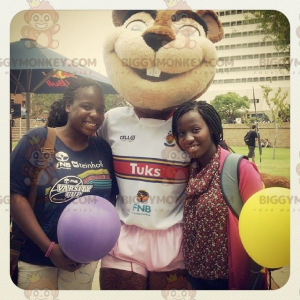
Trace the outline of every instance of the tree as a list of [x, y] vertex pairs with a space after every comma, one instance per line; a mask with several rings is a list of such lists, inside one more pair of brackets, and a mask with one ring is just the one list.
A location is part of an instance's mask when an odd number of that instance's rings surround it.
[[231, 92], [226, 93], [228, 94], [224, 94], [216, 96], [214, 100], [210, 103], [217, 111], [222, 119], [230, 120], [234, 120], [236, 117], [240, 116], [242, 112], [244, 112], [248, 109], [250, 108], [249, 100], [247, 96], [242, 96], [244, 97], [239, 96], [237, 93]]
[[263, 97], [265, 100], [271, 111], [272, 118], [272, 122], [274, 122], [275, 129], [275, 133], [273, 147], [273, 159], [275, 159], [275, 152], [277, 139], [278, 131], [282, 124], [286, 119], [289, 114], [289, 104], [284, 102], [288, 96], [288, 92], [286, 92], [282, 93], [282, 89], [279, 87], [272, 98], [270, 94], [274, 91], [273, 90], [270, 86], [265, 85], [261, 85], [261, 86], [263, 93]]
[[272, 10], [258, 10], [254, 11], [249, 11], [250, 16], [246, 17], [246, 23], [255, 20], [258, 22], [257, 28], [263, 31], [266, 36], [264, 37], [264, 41], [267, 40], [276, 41], [275, 49], [279, 52], [286, 52], [285, 61], [287, 62], [285, 67], [288, 71], [290, 68], [289, 60], [290, 48], [290, 26], [289, 21], [284, 14], [278, 11]]
[[113, 108], [118, 107], [131, 106], [131, 104], [130, 104], [126, 101], [118, 94], [106, 94], [105, 97], [105, 101], [106, 111], [107, 111]]
[[31, 118], [33, 119], [42, 117], [46, 117], [45, 116], [44, 114], [48, 114], [51, 106], [53, 102], [62, 98], [62, 94], [33, 94], [31, 100]]

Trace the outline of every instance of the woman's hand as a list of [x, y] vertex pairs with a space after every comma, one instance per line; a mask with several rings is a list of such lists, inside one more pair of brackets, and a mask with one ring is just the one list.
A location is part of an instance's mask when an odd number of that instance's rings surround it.
[[53, 264], [58, 268], [71, 272], [73, 272], [80, 268], [82, 265], [81, 263], [77, 263], [66, 256], [62, 251], [59, 245], [57, 244], [55, 244], [54, 248], [53, 248], [49, 257]]

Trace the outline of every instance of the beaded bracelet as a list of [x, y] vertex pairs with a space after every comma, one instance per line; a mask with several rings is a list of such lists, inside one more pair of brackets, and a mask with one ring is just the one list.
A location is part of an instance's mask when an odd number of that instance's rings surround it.
[[55, 242], [51, 242], [51, 243], [46, 253], [45, 252], [45, 257], [49, 257], [55, 245]]

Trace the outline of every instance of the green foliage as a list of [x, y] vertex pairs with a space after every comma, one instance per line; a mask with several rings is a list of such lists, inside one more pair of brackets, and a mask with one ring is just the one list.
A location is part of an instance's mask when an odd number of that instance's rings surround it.
[[249, 22], [255, 18], [258, 22], [257, 28], [264, 31], [266, 35], [265, 40], [277, 41], [275, 47], [278, 52], [286, 52], [285, 60], [286, 62], [285, 68], [289, 70], [290, 66], [289, 64], [290, 42], [290, 25], [288, 20], [285, 15], [278, 11], [272, 10], [258, 10], [250, 12], [250, 17], [248, 17]]
[[[32, 119], [44, 117], [47, 117], [48, 114], [52, 103], [57, 100], [62, 99], [63, 95], [61, 94], [32, 94], [31, 99], [31, 117]], [[107, 111], [115, 107], [132, 106], [127, 102], [118, 94], [105, 94], [105, 101], [106, 109]]]
[[48, 113], [49, 113], [50, 107], [53, 102], [62, 98], [62, 94], [32, 94], [31, 99], [31, 118], [33, 119], [43, 117], [47, 117]]
[[105, 94], [105, 101], [106, 111], [107, 111], [113, 108], [118, 107], [131, 106], [131, 104], [130, 104], [126, 101], [118, 94]]
[[228, 92], [227, 94], [223, 94], [216, 96], [214, 100], [209, 103], [217, 110], [222, 119], [230, 120], [234, 120], [237, 116], [238, 117], [243, 113], [247, 111], [250, 107], [249, 100], [247, 96], [240, 96], [236, 93], [232, 92]]

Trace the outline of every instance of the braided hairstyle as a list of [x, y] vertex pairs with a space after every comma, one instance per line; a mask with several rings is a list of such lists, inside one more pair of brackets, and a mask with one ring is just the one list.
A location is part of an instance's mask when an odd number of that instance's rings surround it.
[[173, 116], [172, 125], [172, 132], [177, 142], [178, 142], [178, 132], [177, 128], [179, 119], [186, 113], [192, 110], [198, 111], [198, 112], [204, 120], [209, 128], [212, 132], [212, 137], [213, 141], [216, 146], [220, 145], [221, 147], [226, 148], [223, 139], [223, 131], [221, 119], [218, 113], [213, 106], [209, 104], [204, 101], [189, 101], [189, 102], [181, 104], [176, 110]]
[[65, 109], [67, 104], [71, 104], [74, 102], [75, 96], [76, 91], [80, 88], [95, 86], [99, 88], [103, 95], [103, 91], [99, 82], [96, 81], [89, 78], [79, 77], [72, 81], [64, 93], [63, 98], [54, 102], [53, 103], [50, 108], [48, 119], [46, 126], [51, 127], [60, 127], [66, 125], [68, 120], [68, 114]]

